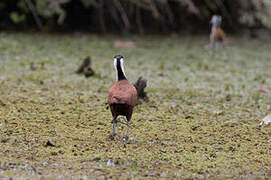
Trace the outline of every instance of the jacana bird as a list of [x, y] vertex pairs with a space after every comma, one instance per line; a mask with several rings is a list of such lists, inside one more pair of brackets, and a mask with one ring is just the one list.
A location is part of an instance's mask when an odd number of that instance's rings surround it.
[[222, 21], [222, 17], [217, 15], [214, 15], [211, 20], [212, 27], [210, 35], [210, 44], [211, 48], [219, 47], [222, 46], [222, 47], [224, 46], [225, 38], [225, 34], [224, 32], [220, 27]]
[[[108, 104], [109, 104], [113, 119], [113, 138], [116, 134], [117, 123], [119, 122], [127, 125], [127, 133], [124, 140], [128, 141], [129, 137], [129, 126], [133, 111], [134, 106], [137, 104], [137, 92], [135, 88], [127, 79], [124, 70], [124, 64], [123, 66], [124, 61], [122, 55], [118, 55], [114, 57], [114, 65], [116, 72], [116, 83], [112, 85], [110, 89], [109, 88], [108, 100]], [[121, 115], [126, 117], [127, 123], [121, 122], [122, 121], [117, 121], [117, 117]]]

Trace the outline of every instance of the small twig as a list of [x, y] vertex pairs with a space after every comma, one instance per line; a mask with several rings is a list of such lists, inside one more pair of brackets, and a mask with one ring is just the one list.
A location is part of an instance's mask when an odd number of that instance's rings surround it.
[[200, 15], [200, 9], [199, 11], [198, 6], [197, 8], [192, 0], [187, 0], [185, 1], [188, 6], [189, 11], [197, 15]]
[[120, 13], [122, 19], [126, 30], [129, 30], [130, 26], [130, 22], [126, 13], [124, 9], [119, 1], [120, 0], [114, 0], [114, 3]]
[[25, 0], [27, 5], [31, 11], [33, 15], [35, 21], [40, 31], [42, 28], [42, 23], [40, 18], [39, 18], [35, 8], [32, 2], [30, 1], [32, 0]]
[[152, 13], [155, 19], [157, 19], [161, 16], [156, 6], [154, 1], [152, 0], [150, 0], [149, 3]]

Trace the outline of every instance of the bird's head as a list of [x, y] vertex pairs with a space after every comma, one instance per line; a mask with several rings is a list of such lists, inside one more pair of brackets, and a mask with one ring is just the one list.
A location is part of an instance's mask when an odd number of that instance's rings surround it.
[[123, 62], [124, 62], [123, 60], [123, 56], [119, 55], [115, 55], [117, 56], [114, 56], [114, 66], [117, 73], [117, 80], [119, 80], [126, 79], [126, 75], [125, 74]]
[[123, 56], [119, 55], [115, 55], [117, 56], [114, 56], [114, 62], [119, 61], [123, 61]]
[[222, 17], [218, 15], [213, 15], [210, 23], [215, 27], [219, 27], [222, 21]]

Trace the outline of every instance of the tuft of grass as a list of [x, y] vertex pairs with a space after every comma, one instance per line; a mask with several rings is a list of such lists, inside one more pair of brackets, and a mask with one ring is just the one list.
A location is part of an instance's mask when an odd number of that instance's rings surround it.
[[[0, 178], [9, 177], [18, 178], [23, 177], [35, 179], [60, 177], [69, 178], [134, 178], [138, 179], [163, 177], [170, 178], [230, 178], [237, 177], [248, 178], [269, 177], [271, 172], [270, 151], [270, 126], [259, 128], [258, 123], [271, 109], [270, 105], [271, 95], [257, 93], [258, 88], [271, 88], [270, 54], [271, 43], [255, 40], [246, 43], [243, 39], [235, 38], [231, 39], [232, 44], [224, 49], [218, 49], [214, 52], [203, 48], [204, 43], [208, 41], [206, 37], [182, 37], [175, 39], [157, 36], [140, 37], [136, 36], [129, 37], [137, 43], [137, 49], [118, 49], [113, 47], [115, 39], [128, 40], [128, 37], [100, 36], [83, 34], [67, 35], [59, 35], [8, 33], [0, 33], [0, 58]], [[133, 83], [140, 75], [148, 80], [147, 92], [151, 99], [148, 103], [143, 102], [135, 108], [131, 124], [131, 140], [127, 143], [122, 140], [126, 126], [119, 125], [120, 138], [112, 142], [108, 137], [112, 131], [112, 118], [110, 112], [106, 107], [107, 91], [114, 82], [115, 75], [112, 57], [117, 54], [122, 54], [125, 59], [125, 68], [128, 79]], [[93, 68], [99, 75], [87, 79], [74, 73], [81, 60], [88, 55], [92, 57]], [[31, 62], [36, 66], [35, 70], [30, 70]], [[49, 140], [54, 146], [45, 146]]]

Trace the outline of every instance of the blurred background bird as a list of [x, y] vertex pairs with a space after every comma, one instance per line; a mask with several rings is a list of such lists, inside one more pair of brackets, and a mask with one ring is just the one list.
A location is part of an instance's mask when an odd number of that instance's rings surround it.
[[81, 65], [79, 67], [76, 72], [78, 74], [83, 74], [86, 76], [84, 77], [89, 77], [94, 75], [95, 73], [93, 69], [91, 67], [91, 59], [88, 55], [83, 61]]
[[211, 20], [212, 27], [210, 35], [210, 44], [208, 46], [209, 48], [224, 47], [225, 38], [225, 34], [223, 30], [221, 29], [222, 17], [218, 15], [213, 15], [212, 19]]

